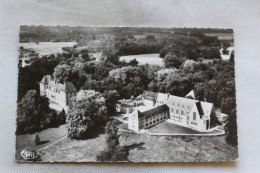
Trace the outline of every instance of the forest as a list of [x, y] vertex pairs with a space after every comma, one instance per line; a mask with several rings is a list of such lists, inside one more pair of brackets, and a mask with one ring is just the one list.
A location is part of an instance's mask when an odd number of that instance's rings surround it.
[[[185, 96], [190, 90], [194, 90], [196, 99], [213, 103], [216, 108], [220, 108], [222, 112], [228, 114], [230, 123], [236, 123], [236, 108], [234, 56], [228, 61], [221, 60], [219, 49], [221, 45], [221, 41], [216, 37], [212, 37], [206, 36], [199, 32], [182, 32], [184, 31], [160, 36], [149, 34], [142, 38], [138, 38], [128, 33], [114, 36], [92, 35], [83, 36], [79, 39], [75, 38], [70, 39], [77, 39], [77, 46], [70, 48], [63, 48], [66, 52], [61, 54], [45, 56], [33, 59], [30, 66], [23, 67], [19, 67], [18, 88], [18, 101], [19, 105], [23, 104], [26, 93], [30, 90], [34, 90], [39, 91], [39, 83], [43, 76], [49, 74], [62, 83], [68, 81], [73, 82], [77, 89], [90, 90], [94, 90], [108, 101], [104, 101], [101, 107], [106, 106], [106, 114], [109, 116], [113, 115], [115, 103], [119, 99], [137, 96], [145, 90], [157, 92], [168, 93], [178, 96]], [[164, 67], [145, 65], [138, 65], [138, 61], [133, 60], [128, 63], [119, 61], [119, 56], [124, 55], [147, 54], [145, 53], [159, 53], [164, 62]], [[102, 51], [102, 59], [97, 61], [89, 56], [90, 53], [97, 52]], [[26, 112], [22, 106], [18, 106], [18, 112]], [[231, 135], [231, 143], [237, 144], [236, 139]], [[79, 135], [70, 134], [75, 138], [80, 138], [80, 132]], [[90, 102], [94, 98], [85, 98]], [[21, 39], [23, 40], [27, 37], [22, 35]], [[227, 129], [232, 128], [229, 123]], [[235, 129], [232, 134], [237, 132]], [[89, 126], [93, 126], [90, 122]]]

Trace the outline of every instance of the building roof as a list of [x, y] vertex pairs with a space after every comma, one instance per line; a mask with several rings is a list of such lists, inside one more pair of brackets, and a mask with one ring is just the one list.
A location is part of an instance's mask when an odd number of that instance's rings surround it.
[[201, 119], [203, 114], [204, 116], [203, 108], [202, 110], [201, 102], [197, 102], [196, 104], [198, 112], [199, 112], [200, 117]]
[[146, 117], [144, 118], [150, 117], [154, 115], [154, 113], [157, 114], [161, 112], [165, 112], [170, 110], [169, 109], [167, 105], [165, 104], [160, 106], [159, 106], [149, 110], [142, 112], [141, 113], [138, 109], [138, 117], [141, 118]]
[[210, 116], [211, 113], [213, 108], [213, 104], [211, 103], [200, 101], [202, 102], [200, 102], [205, 116]]
[[155, 98], [156, 99], [158, 94], [159, 93], [157, 93], [150, 91], [144, 90], [143, 92], [143, 96]]
[[157, 100], [164, 100], [162, 101], [166, 100], [165, 101], [168, 99], [169, 94], [162, 93], [158, 93]]
[[170, 95], [168, 99], [166, 104], [170, 107], [176, 109], [185, 110], [183, 111], [190, 112], [195, 104], [196, 103], [199, 101], [195, 100], [194, 100], [186, 98]]
[[195, 97], [194, 90], [192, 90], [184, 97], [188, 98], [196, 100], [195, 99]]
[[40, 83], [43, 83], [44, 85], [48, 85], [48, 84], [52, 79], [51, 75], [45, 75], [42, 79]]
[[51, 80], [48, 84], [49, 87], [53, 87], [53, 88], [67, 92], [77, 91], [77, 90], [73, 83], [71, 82], [66, 82], [63, 84], [56, 82], [53, 80]]
[[140, 97], [136, 97], [137, 98], [133, 99], [139, 101], [143, 99]]
[[148, 100], [153, 101], [155, 102], [156, 100], [157, 99], [149, 96], [144, 96], [144, 99]]
[[166, 103], [168, 107], [176, 109], [183, 110], [186, 112], [191, 112], [191, 111], [194, 106], [196, 106], [201, 117], [204, 116], [210, 116], [213, 106], [213, 104], [211, 103], [200, 101], [192, 99], [186, 98], [170, 95], [169, 98]]

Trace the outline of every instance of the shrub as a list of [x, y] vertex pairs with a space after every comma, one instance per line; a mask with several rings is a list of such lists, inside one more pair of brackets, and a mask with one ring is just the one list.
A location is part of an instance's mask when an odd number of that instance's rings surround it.
[[38, 145], [40, 141], [40, 138], [37, 132], [33, 139], [34, 143], [37, 145]]

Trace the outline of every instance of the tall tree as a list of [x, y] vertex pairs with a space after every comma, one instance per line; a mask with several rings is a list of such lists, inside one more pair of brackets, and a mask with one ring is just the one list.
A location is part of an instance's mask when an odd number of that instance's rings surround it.
[[225, 126], [226, 140], [226, 141], [232, 145], [237, 146], [238, 144], [237, 127], [237, 120], [236, 109], [232, 109], [231, 114], [228, 116], [227, 123]]
[[115, 110], [116, 103], [119, 99], [120, 97], [119, 93], [115, 90], [105, 90], [103, 94], [103, 96], [104, 96], [107, 109], [109, 115], [113, 115], [114, 112], [115, 114], [116, 108]]
[[70, 66], [66, 64], [60, 64], [62, 65], [57, 65], [54, 70], [53, 77], [54, 75], [55, 80], [58, 80], [58, 82], [63, 83], [68, 81], [71, 76], [72, 72], [72, 70], [71, 66]]
[[68, 137], [74, 139], [83, 139], [87, 137], [88, 137], [90, 130], [99, 124], [107, 120], [107, 109], [105, 105], [105, 100], [99, 92], [91, 91], [86, 91], [82, 90], [77, 94], [77, 98], [76, 99], [72, 101], [72, 105], [70, 110], [67, 116], [68, 128], [67, 126], [68, 133]]
[[17, 112], [17, 134], [31, 133], [50, 127], [56, 126], [57, 122], [57, 115], [55, 111], [50, 110], [48, 98], [40, 96], [37, 92], [36, 90], [29, 90], [18, 105]]

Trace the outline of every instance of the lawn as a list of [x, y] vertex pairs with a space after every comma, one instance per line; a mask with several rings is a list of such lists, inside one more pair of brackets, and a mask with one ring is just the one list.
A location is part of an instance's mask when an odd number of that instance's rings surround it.
[[161, 136], [152, 136], [145, 134], [140, 134], [125, 132], [120, 132], [122, 136], [120, 142], [122, 144], [128, 146], [137, 146], [129, 151], [129, 155], [128, 157], [129, 161], [134, 162], [178, 162], [187, 161], [191, 162], [204, 161], [215, 161], [236, 160], [238, 156], [237, 147], [234, 147], [226, 143], [225, 136], [217, 136], [213, 137], [203, 136], [204, 137], [196, 136], [167, 136], [169, 137]]
[[[152, 136], [148, 134], [127, 132], [119, 131], [120, 138], [119, 139], [121, 146], [125, 146], [128, 148], [129, 152], [128, 158], [130, 162], [155, 162], [159, 161], [170, 162], [193, 161], [217, 161], [234, 160], [238, 157], [237, 148], [226, 143], [225, 136], [211, 136], [213, 137], [205, 136]], [[76, 162], [96, 162], [96, 156], [100, 154], [104, 150], [106, 146], [105, 142], [106, 136], [103, 131], [90, 139], [84, 140], [77, 140], [65, 138], [42, 149], [41, 152], [43, 161], [52, 161], [65, 162], [69, 161]], [[121, 126], [125, 124], [123, 123], [118, 125]]]
[[135, 59], [138, 61], [140, 65], [143, 65], [147, 64], [152, 65], [163, 66], [163, 59], [159, 57], [159, 54], [142, 54], [138, 55], [134, 55], [122, 56], [120, 57], [120, 61], [126, 60], [124, 61], [129, 62], [132, 60]]
[[44, 55], [48, 55], [52, 54], [61, 53], [63, 52], [62, 47], [73, 47], [71, 46], [76, 45], [76, 42], [40, 42], [37, 44], [33, 42], [29, 42], [27, 43], [19, 43], [19, 46], [21, 46], [25, 48], [26, 49], [32, 49], [41, 56]]
[[40, 137], [41, 141], [39, 145], [34, 144], [33, 139], [35, 135], [36, 134], [30, 134], [20, 135], [16, 136], [16, 155], [19, 155], [21, 150], [25, 149], [25, 148], [29, 150], [37, 150], [59, 139], [67, 134], [67, 131], [65, 125], [62, 125], [57, 128], [50, 128], [42, 131], [38, 133], [39, 137]]
[[105, 134], [100, 134], [100, 135], [94, 138], [85, 140], [77, 140], [66, 138], [63, 140], [45, 149], [41, 150], [42, 158], [43, 161], [47, 161], [68, 162], [92, 162], [96, 161], [96, 156], [101, 153], [104, 149], [105, 145]]
[[154, 133], [158, 133], [175, 134], [211, 134], [218, 133], [221, 131], [215, 130], [211, 132], [201, 132], [188, 128], [177, 125], [172, 123], [167, 122], [163, 122], [161, 123], [160, 123], [147, 129], [148, 131], [149, 132]]

